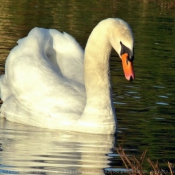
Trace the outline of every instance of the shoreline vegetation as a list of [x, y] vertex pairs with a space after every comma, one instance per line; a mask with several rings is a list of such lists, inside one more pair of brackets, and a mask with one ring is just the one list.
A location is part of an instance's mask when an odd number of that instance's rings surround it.
[[[155, 175], [175, 175], [175, 168], [169, 161], [167, 164], [168, 168], [165, 170], [159, 166], [161, 165], [158, 164], [158, 160], [155, 164], [150, 158], [146, 158], [146, 156], [147, 150], [144, 151], [140, 157], [141, 158], [137, 158], [134, 156], [128, 156], [125, 152], [124, 150], [120, 145], [116, 150], [120, 157], [127, 170], [128, 171], [124, 172], [130, 175], [148, 175], [146, 174]], [[143, 165], [143, 161], [144, 163], [145, 159], [147, 159], [147, 161], [152, 168], [152, 171], [149, 172], [144, 170]]]

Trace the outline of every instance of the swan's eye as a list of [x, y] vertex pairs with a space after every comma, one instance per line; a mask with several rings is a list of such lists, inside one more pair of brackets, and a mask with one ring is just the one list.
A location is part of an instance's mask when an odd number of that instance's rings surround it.
[[127, 47], [120, 41], [121, 49], [120, 55], [122, 55], [126, 53], [128, 54], [127, 62], [128, 61], [132, 62], [134, 60], [134, 56], [132, 54], [131, 50]]
[[130, 55], [128, 59], [131, 63], [134, 59], [134, 56], [132, 55], [131, 57]]

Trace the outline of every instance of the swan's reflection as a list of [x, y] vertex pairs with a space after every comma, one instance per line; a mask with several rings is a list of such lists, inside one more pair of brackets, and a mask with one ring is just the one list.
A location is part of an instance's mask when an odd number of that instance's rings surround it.
[[23, 125], [18, 124], [6, 121], [1, 119], [0, 126], [0, 133], [1, 137], [0, 141], [2, 149], [0, 155], [1, 170], [3, 174], [7, 173], [16, 174], [20, 173], [25, 174], [88, 174], [104, 174], [102, 169], [108, 167], [108, 159], [107, 154], [111, 152], [112, 146], [113, 148], [114, 137], [109, 135], [93, 135], [77, 133], [73, 133], [58, 131], [49, 130]]

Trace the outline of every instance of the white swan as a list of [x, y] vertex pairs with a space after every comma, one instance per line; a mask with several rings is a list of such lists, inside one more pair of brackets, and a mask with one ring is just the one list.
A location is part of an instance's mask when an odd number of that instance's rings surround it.
[[60, 33], [58, 30], [35, 28], [31, 30], [28, 36], [18, 41], [18, 45], [11, 51], [6, 61], [5, 68], [5, 74], [1, 76], [0, 80], [1, 96], [3, 103], [1, 110], [1, 116], [6, 118], [7, 120], [33, 126], [71, 131], [101, 134], [110, 134], [115, 132], [117, 123], [111, 95], [111, 89], [108, 75], [109, 69], [109, 59], [112, 47], [116, 50], [122, 60], [125, 76], [129, 80], [134, 79], [134, 74], [132, 66], [133, 60], [133, 37], [132, 32], [127, 23], [120, 19], [109, 18], [100, 22], [93, 30], [88, 40], [84, 54], [82, 49], [72, 36], [66, 33]]

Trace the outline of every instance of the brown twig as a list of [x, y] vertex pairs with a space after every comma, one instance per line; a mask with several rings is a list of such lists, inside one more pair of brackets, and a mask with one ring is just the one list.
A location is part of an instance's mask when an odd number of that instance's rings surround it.
[[[147, 151], [147, 150], [144, 151], [141, 156], [139, 160], [134, 156], [128, 157], [130, 156], [127, 156], [121, 146], [118, 146], [120, 147], [116, 149], [125, 166], [128, 171], [128, 174], [131, 175], [145, 175], [143, 169], [143, 163], [145, 159]], [[166, 174], [164, 170], [159, 166], [158, 161], [155, 163], [154, 163], [148, 158], [147, 160], [152, 167], [153, 169], [154, 170], [150, 172], [150, 175], [164, 175]], [[169, 162], [168, 161], [168, 166], [170, 170], [170, 175], [175, 175], [175, 174], [173, 174], [174, 169], [173, 165]]]
[[170, 175], [173, 175], [173, 168], [174, 168], [172, 164], [169, 162], [168, 161], [168, 166], [170, 170]]
[[[128, 174], [133, 175], [144, 175], [143, 171], [142, 170], [142, 165], [144, 158], [146, 154], [146, 151], [144, 151], [144, 152], [141, 156], [139, 161], [135, 156], [129, 158], [125, 153], [121, 146], [120, 145], [118, 149], [117, 147], [117, 151], [121, 158], [124, 164], [128, 171]], [[131, 170], [133, 171], [130, 171]]]

